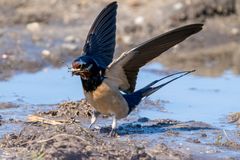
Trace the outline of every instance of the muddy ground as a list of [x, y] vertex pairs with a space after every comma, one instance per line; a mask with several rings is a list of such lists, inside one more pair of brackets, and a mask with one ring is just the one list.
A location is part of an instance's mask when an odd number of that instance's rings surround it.
[[193, 121], [184, 122], [168, 119], [160, 119], [152, 120], [142, 117], [134, 120], [130, 119], [123, 120], [118, 128], [116, 137], [109, 137], [110, 128], [109, 124], [103, 125], [105, 123], [109, 123], [104, 116], [100, 118], [101, 130], [98, 125], [93, 129], [88, 129], [89, 119], [93, 109], [87, 104], [84, 99], [79, 102], [66, 102], [58, 105], [57, 109], [32, 115], [28, 117], [28, 121], [23, 124], [24, 128], [18, 133], [14, 133], [6, 134], [1, 141], [2, 154], [2, 158], [7, 159], [84, 159], [172, 159], [240, 159], [239, 151], [240, 147], [239, 139], [240, 133], [236, 132], [222, 130], [205, 123]]
[[[226, 130], [218, 128], [206, 123], [193, 121], [178, 121], [170, 119], [160, 119], [152, 120], [143, 117], [139, 118], [134, 113], [127, 119], [122, 120], [118, 129], [118, 136], [114, 138], [108, 137], [110, 122], [110, 117], [102, 117], [99, 125], [104, 128], [100, 129], [97, 125], [92, 131], [87, 128], [92, 108], [82, 101], [80, 102], [68, 102], [58, 105], [55, 110], [39, 113], [29, 117], [28, 121], [19, 121], [14, 119], [4, 120], [0, 117], [0, 124], [9, 124], [23, 128], [13, 133], [6, 134], [0, 141], [0, 154], [3, 159], [78, 159], [127, 159], [240, 159], [240, 134], [238, 130]], [[240, 70], [240, 54], [239, 50], [240, 32], [240, 2], [236, 0], [219, 0], [205, 1], [173, 0], [165, 1], [153, 0], [149, 1], [145, 0], [124, 0], [119, 2], [118, 17], [116, 56], [120, 53], [152, 37], [178, 26], [195, 22], [204, 24], [204, 30], [156, 59], [167, 67], [177, 69], [197, 69], [196, 75], [211, 76], [219, 76], [227, 70], [231, 70], [239, 76]], [[48, 67], [60, 68], [69, 64], [73, 58], [79, 55], [89, 28], [99, 11], [107, 4], [109, 0], [98, 1], [74, 0], [70, 1], [52, 0], [31, 1], [27, 0], [20, 1], [14, 0], [0, 0], [0, 80], [10, 80], [13, 76], [25, 72], [34, 73]], [[1, 103], [0, 108], [21, 107], [21, 104], [9, 103]], [[231, 122], [239, 123], [239, 117], [237, 113], [229, 117]]]
[[[233, 0], [207, 1], [198, 1], [178, 0], [162, 1], [154, 0], [150, 2], [145, 0], [138, 1], [132, 0], [119, 1], [118, 18], [116, 56], [120, 53], [150, 38], [177, 26], [192, 23], [205, 23], [204, 30], [186, 41], [170, 50], [168, 54], [165, 54], [159, 58], [160, 62], [169, 67], [181, 69], [195, 68], [199, 71], [195, 74], [214, 76], [221, 75], [225, 69], [230, 69], [239, 74], [239, 65], [240, 57], [239, 51], [239, 25], [240, 19], [238, 15], [240, 5], [239, 1]], [[75, 0], [68, 2], [59, 0], [27, 1], [8, 1], [2, 0], [0, 3], [0, 56], [0, 79], [5, 80], [20, 72], [36, 72], [47, 66], [59, 67], [64, 65], [70, 61], [81, 53], [81, 49], [89, 28], [98, 13], [109, 1], [81, 1]]]

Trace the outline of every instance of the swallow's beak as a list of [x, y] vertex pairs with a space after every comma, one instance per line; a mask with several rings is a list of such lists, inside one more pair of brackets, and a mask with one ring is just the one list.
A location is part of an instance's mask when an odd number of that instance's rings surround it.
[[85, 79], [85, 80], [90, 78], [91, 74], [91, 73], [90, 71], [93, 66], [91, 63], [88, 67], [84, 68], [81, 63], [77, 62], [79, 61], [74, 61], [72, 64], [72, 68], [70, 69], [72, 73], [72, 75], [76, 75], [81, 76], [81, 78]]
[[75, 75], [80, 75], [81, 69], [81, 65], [78, 61], [74, 61], [72, 64], [72, 67], [70, 68], [70, 72], [72, 72], [72, 76]]

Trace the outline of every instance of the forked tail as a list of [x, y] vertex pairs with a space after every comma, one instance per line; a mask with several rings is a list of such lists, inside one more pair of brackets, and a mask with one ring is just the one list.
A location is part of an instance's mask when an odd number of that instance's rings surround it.
[[[166, 85], [182, 77], [195, 71], [196, 70], [190, 70], [192, 71], [187, 71], [179, 72], [166, 76], [158, 80], [156, 80], [149, 84], [143, 88], [138, 90], [131, 94], [124, 94], [123, 96], [127, 102], [129, 107], [129, 113], [139, 104], [142, 99], [142, 98], [147, 97], [155, 92]], [[159, 82], [170, 77], [175, 76], [175, 75], [179, 75], [179, 76], [176, 77], [162, 84], [155, 86], [154, 85]], [[178, 74], [182, 74], [180, 75]]]
[[[156, 80], [151, 83], [145, 87], [135, 92], [141, 92], [142, 96], [142, 98], [145, 97], [147, 97], [161, 88], [170, 83], [184, 76], [185, 76], [190, 73], [194, 72], [196, 70], [191, 70], [193, 71], [187, 71], [179, 72], [169, 75], [158, 80]], [[178, 74], [182, 74], [181, 75], [170, 80], [164, 83], [154, 87], [152, 86], [159, 82], [165, 79], [173, 76], [178, 75]]]

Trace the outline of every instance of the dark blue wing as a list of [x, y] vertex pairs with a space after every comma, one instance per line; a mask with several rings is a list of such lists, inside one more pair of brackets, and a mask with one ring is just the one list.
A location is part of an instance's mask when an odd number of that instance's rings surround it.
[[104, 8], [95, 20], [88, 34], [83, 50], [85, 55], [92, 57], [99, 65], [105, 68], [112, 62], [114, 52], [115, 48], [115, 42], [116, 26], [117, 2], [112, 2]]

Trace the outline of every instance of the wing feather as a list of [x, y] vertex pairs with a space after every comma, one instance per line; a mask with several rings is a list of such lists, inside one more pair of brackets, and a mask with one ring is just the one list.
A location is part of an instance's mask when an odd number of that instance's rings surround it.
[[187, 25], [173, 30], [149, 40], [130, 50], [122, 54], [118, 59], [114, 61], [110, 64], [106, 73], [106, 77], [113, 80], [113, 81], [118, 88], [123, 91], [132, 93], [135, 89], [136, 81], [138, 72], [139, 72], [140, 67], [141, 67], [162, 53], [170, 48], [186, 39], [188, 37], [198, 32], [202, 29], [203, 24], [190, 24], [192, 25]]
[[106, 68], [112, 61], [115, 48], [116, 27], [116, 22], [117, 6], [117, 2], [112, 2], [103, 9], [97, 17], [94, 22], [88, 34], [83, 50], [83, 55], [86, 55], [94, 58], [95, 60], [101, 67]]

